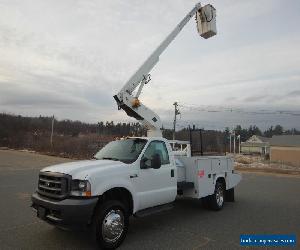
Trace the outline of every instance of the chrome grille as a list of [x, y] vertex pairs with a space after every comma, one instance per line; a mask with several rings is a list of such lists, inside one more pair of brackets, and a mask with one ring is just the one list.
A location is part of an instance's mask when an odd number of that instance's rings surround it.
[[57, 199], [62, 199], [68, 196], [70, 188], [71, 178], [69, 175], [59, 173], [47, 172], [40, 172], [39, 176], [38, 189], [38, 193], [45, 196]]

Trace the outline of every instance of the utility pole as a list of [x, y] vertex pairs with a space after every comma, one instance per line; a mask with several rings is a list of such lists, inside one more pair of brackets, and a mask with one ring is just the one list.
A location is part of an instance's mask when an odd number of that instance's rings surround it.
[[189, 132], [190, 144], [191, 156], [193, 156], [193, 148], [192, 135], [192, 131], [190, 125], [189, 126]]
[[233, 148], [234, 146], [234, 156], [236, 152], [236, 139], [235, 130], [233, 133], [234, 143]]
[[238, 151], [240, 155], [241, 151], [241, 148], [240, 135], [238, 135], [237, 138], [238, 139], [239, 151]]
[[203, 155], [203, 140], [202, 133], [202, 129], [200, 129], [200, 151], [202, 157]]
[[174, 114], [173, 129], [173, 140], [175, 140], [175, 135], [176, 125], [177, 115], [181, 114], [180, 113], [179, 109], [178, 108], [178, 103], [176, 102], [174, 102]]
[[229, 149], [229, 153], [231, 153], [231, 143], [232, 145], [231, 140], [232, 133], [231, 130], [229, 135], [230, 143], [229, 147], [230, 145]]
[[53, 148], [53, 138], [54, 124], [54, 116], [53, 114], [52, 119], [51, 134], [50, 140], [51, 148]]

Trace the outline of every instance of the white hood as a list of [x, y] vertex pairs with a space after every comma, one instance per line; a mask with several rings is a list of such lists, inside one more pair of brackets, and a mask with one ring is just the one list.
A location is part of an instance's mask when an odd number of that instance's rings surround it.
[[40, 171], [47, 172], [45, 171], [54, 172], [68, 174], [72, 176], [74, 176], [80, 174], [80, 172], [90, 172], [97, 169], [98, 170], [104, 170], [108, 168], [110, 169], [114, 168], [118, 168], [123, 167], [128, 165], [119, 161], [105, 160], [85, 160], [83, 161], [79, 161], [71, 162], [60, 164], [50, 166], [43, 169]]

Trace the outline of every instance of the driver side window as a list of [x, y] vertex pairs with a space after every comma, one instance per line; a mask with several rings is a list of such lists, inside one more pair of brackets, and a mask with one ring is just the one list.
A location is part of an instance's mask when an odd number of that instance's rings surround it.
[[147, 148], [142, 158], [142, 160], [145, 160], [145, 164], [149, 167], [151, 166], [151, 161], [153, 158], [155, 154], [158, 154], [160, 156], [161, 162], [162, 165], [167, 164], [169, 164], [169, 158], [167, 149], [164, 142], [158, 141], [152, 141]]

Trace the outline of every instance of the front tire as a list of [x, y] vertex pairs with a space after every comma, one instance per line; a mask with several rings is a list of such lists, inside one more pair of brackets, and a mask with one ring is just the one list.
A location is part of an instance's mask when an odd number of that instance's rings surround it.
[[124, 240], [126, 236], [128, 230], [129, 222], [129, 217], [128, 210], [124, 204], [116, 200], [108, 200], [102, 204], [98, 207], [94, 217], [94, 233], [96, 237], [97, 242], [101, 249], [114, 249], [118, 247]]

